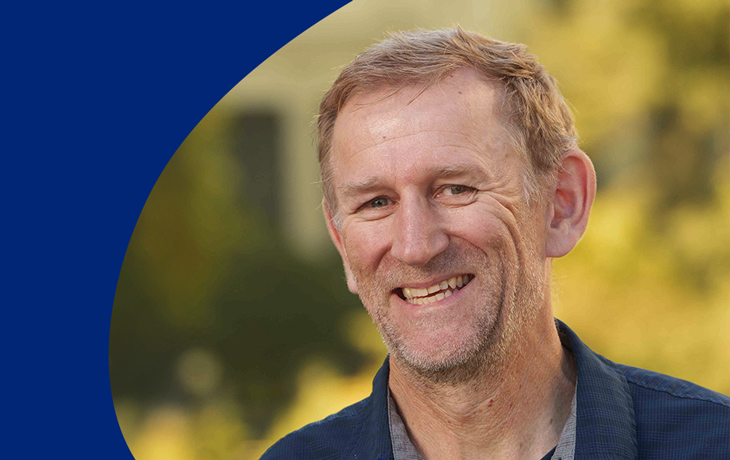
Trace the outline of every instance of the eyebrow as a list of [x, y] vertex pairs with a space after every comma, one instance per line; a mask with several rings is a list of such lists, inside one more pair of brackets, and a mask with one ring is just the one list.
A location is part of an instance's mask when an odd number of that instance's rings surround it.
[[379, 178], [375, 177], [371, 177], [362, 181], [355, 183], [344, 184], [338, 187], [344, 198], [349, 198], [364, 194], [380, 187], [381, 187], [381, 182]]
[[472, 175], [476, 169], [474, 165], [460, 164], [455, 165], [433, 168], [431, 172], [435, 177], [442, 178], [448, 178], [466, 176]]

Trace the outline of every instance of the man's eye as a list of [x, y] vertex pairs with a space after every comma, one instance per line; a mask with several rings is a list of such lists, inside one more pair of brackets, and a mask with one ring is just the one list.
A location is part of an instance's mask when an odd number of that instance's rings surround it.
[[445, 187], [444, 192], [448, 195], [458, 195], [469, 191], [473, 189], [472, 188], [467, 186], [461, 185], [450, 185]]
[[477, 189], [466, 185], [450, 184], [441, 186], [438, 190], [435, 197], [437, 199], [445, 204], [454, 205], [462, 205], [470, 203], [476, 196]]
[[379, 197], [373, 200], [372, 200], [366, 204], [367, 207], [374, 208], [379, 208], [387, 206], [389, 204], [389, 200], [387, 198], [383, 197]]
[[362, 204], [356, 211], [361, 218], [368, 220], [378, 219], [387, 215], [392, 211], [393, 203], [389, 198], [381, 196], [373, 199]]

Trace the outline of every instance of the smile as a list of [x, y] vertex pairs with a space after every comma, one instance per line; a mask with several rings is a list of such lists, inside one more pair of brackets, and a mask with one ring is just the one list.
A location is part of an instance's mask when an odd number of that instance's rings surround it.
[[427, 288], [411, 288], [405, 287], [401, 288], [401, 297], [409, 303], [417, 305], [424, 305], [439, 301], [453, 294], [468, 284], [473, 278], [472, 274], [467, 274], [450, 278]]

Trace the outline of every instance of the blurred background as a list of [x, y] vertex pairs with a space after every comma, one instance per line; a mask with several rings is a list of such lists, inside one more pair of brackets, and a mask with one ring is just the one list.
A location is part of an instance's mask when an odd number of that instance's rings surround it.
[[[313, 120], [320, 99], [338, 73], [339, 68], [390, 30], [461, 26], [499, 39], [526, 43], [559, 82], [575, 113], [582, 147], [595, 161], [600, 187], [587, 235], [572, 254], [554, 263], [554, 301], [556, 316], [568, 323], [590, 347], [612, 360], [667, 373], [730, 395], [730, 6], [726, 0], [526, 0], [500, 1], [374, 0], [353, 2], [309, 29], [259, 66], [218, 103], [185, 140], [160, 177], [138, 221], [120, 275], [111, 324], [110, 367], [112, 391], [119, 422], [132, 453], [139, 460], [255, 459], [282, 435], [368, 396], [373, 375], [387, 352], [358, 299], [347, 291], [339, 259], [328, 238], [322, 217]], [[242, 54], [255, 43], [241, 43]]]

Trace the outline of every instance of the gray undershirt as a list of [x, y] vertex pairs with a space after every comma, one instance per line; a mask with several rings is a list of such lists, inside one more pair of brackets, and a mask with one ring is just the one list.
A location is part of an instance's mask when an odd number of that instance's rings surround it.
[[[388, 388], [388, 405], [389, 427], [392, 443], [393, 452], [395, 460], [424, 460], [412, 443], [394, 402]], [[571, 404], [571, 413], [562, 431], [556, 449], [550, 460], [573, 460], [574, 458], [576, 435], [576, 412], [577, 404], [576, 400], [577, 390], [577, 385]]]

